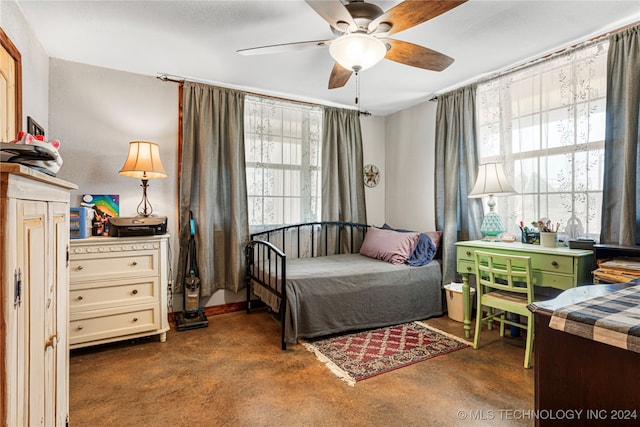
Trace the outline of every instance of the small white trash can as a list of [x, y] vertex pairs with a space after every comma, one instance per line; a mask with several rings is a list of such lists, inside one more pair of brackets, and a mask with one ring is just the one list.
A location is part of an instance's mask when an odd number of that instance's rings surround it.
[[[464, 309], [462, 289], [463, 284], [461, 283], [453, 282], [444, 286], [446, 296], [448, 315], [451, 319], [460, 322], [464, 322]], [[470, 298], [470, 304], [473, 308], [475, 289], [471, 287], [469, 288]]]

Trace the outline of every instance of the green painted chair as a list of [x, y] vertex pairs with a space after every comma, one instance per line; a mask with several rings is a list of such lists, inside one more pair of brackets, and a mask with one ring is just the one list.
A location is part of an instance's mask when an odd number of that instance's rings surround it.
[[[533, 344], [534, 330], [534, 321], [533, 314], [527, 309], [527, 305], [532, 303], [534, 298], [534, 290], [531, 277], [531, 258], [524, 256], [515, 256], [479, 251], [475, 251], [476, 281], [477, 310], [474, 349], [478, 349], [480, 342], [480, 334], [483, 322], [488, 322], [491, 329], [492, 322], [496, 321], [500, 323], [500, 336], [504, 336], [505, 324], [518, 327], [527, 331], [524, 365], [525, 369], [530, 367]], [[510, 319], [507, 313], [519, 314], [521, 320], [526, 319], [526, 323], [516, 321], [517, 317]], [[483, 307], [487, 309], [486, 317], [483, 312]]]

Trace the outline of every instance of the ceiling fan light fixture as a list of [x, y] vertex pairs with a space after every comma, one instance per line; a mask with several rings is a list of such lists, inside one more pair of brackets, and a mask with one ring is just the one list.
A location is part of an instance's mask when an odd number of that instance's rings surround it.
[[372, 67], [385, 57], [387, 50], [386, 44], [377, 38], [370, 35], [358, 33], [353, 33], [341, 36], [334, 40], [329, 47], [330, 54], [336, 62], [346, 69], [356, 71], [365, 70]]

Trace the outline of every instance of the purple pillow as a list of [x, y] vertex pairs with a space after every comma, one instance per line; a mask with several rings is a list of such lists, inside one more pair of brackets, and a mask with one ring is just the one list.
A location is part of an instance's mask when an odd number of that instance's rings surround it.
[[[428, 264], [436, 255], [440, 241], [442, 232], [438, 231], [427, 231], [429, 232], [420, 233], [417, 244], [413, 252], [407, 260], [406, 263], [411, 266], [420, 266]], [[386, 223], [381, 227], [386, 230], [393, 230], [404, 233], [413, 231], [401, 229], [395, 229]]]
[[411, 232], [407, 233], [402, 233], [391, 230], [386, 230], [373, 227], [370, 227], [365, 236], [365, 238], [360, 250], [360, 254], [369, 257], [386, 261], [395, 264], [402, 264], [411, 256], [417, 244], [420, 234]]

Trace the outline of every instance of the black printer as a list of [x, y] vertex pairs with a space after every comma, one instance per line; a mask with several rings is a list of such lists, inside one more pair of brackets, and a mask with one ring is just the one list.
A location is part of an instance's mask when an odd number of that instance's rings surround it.
[[109, 218], [109, 237], [124, 237], [141, 236], [162, 235], [167, 233], [167, 217], [163, 216], [161, 217], [113, 217]]

